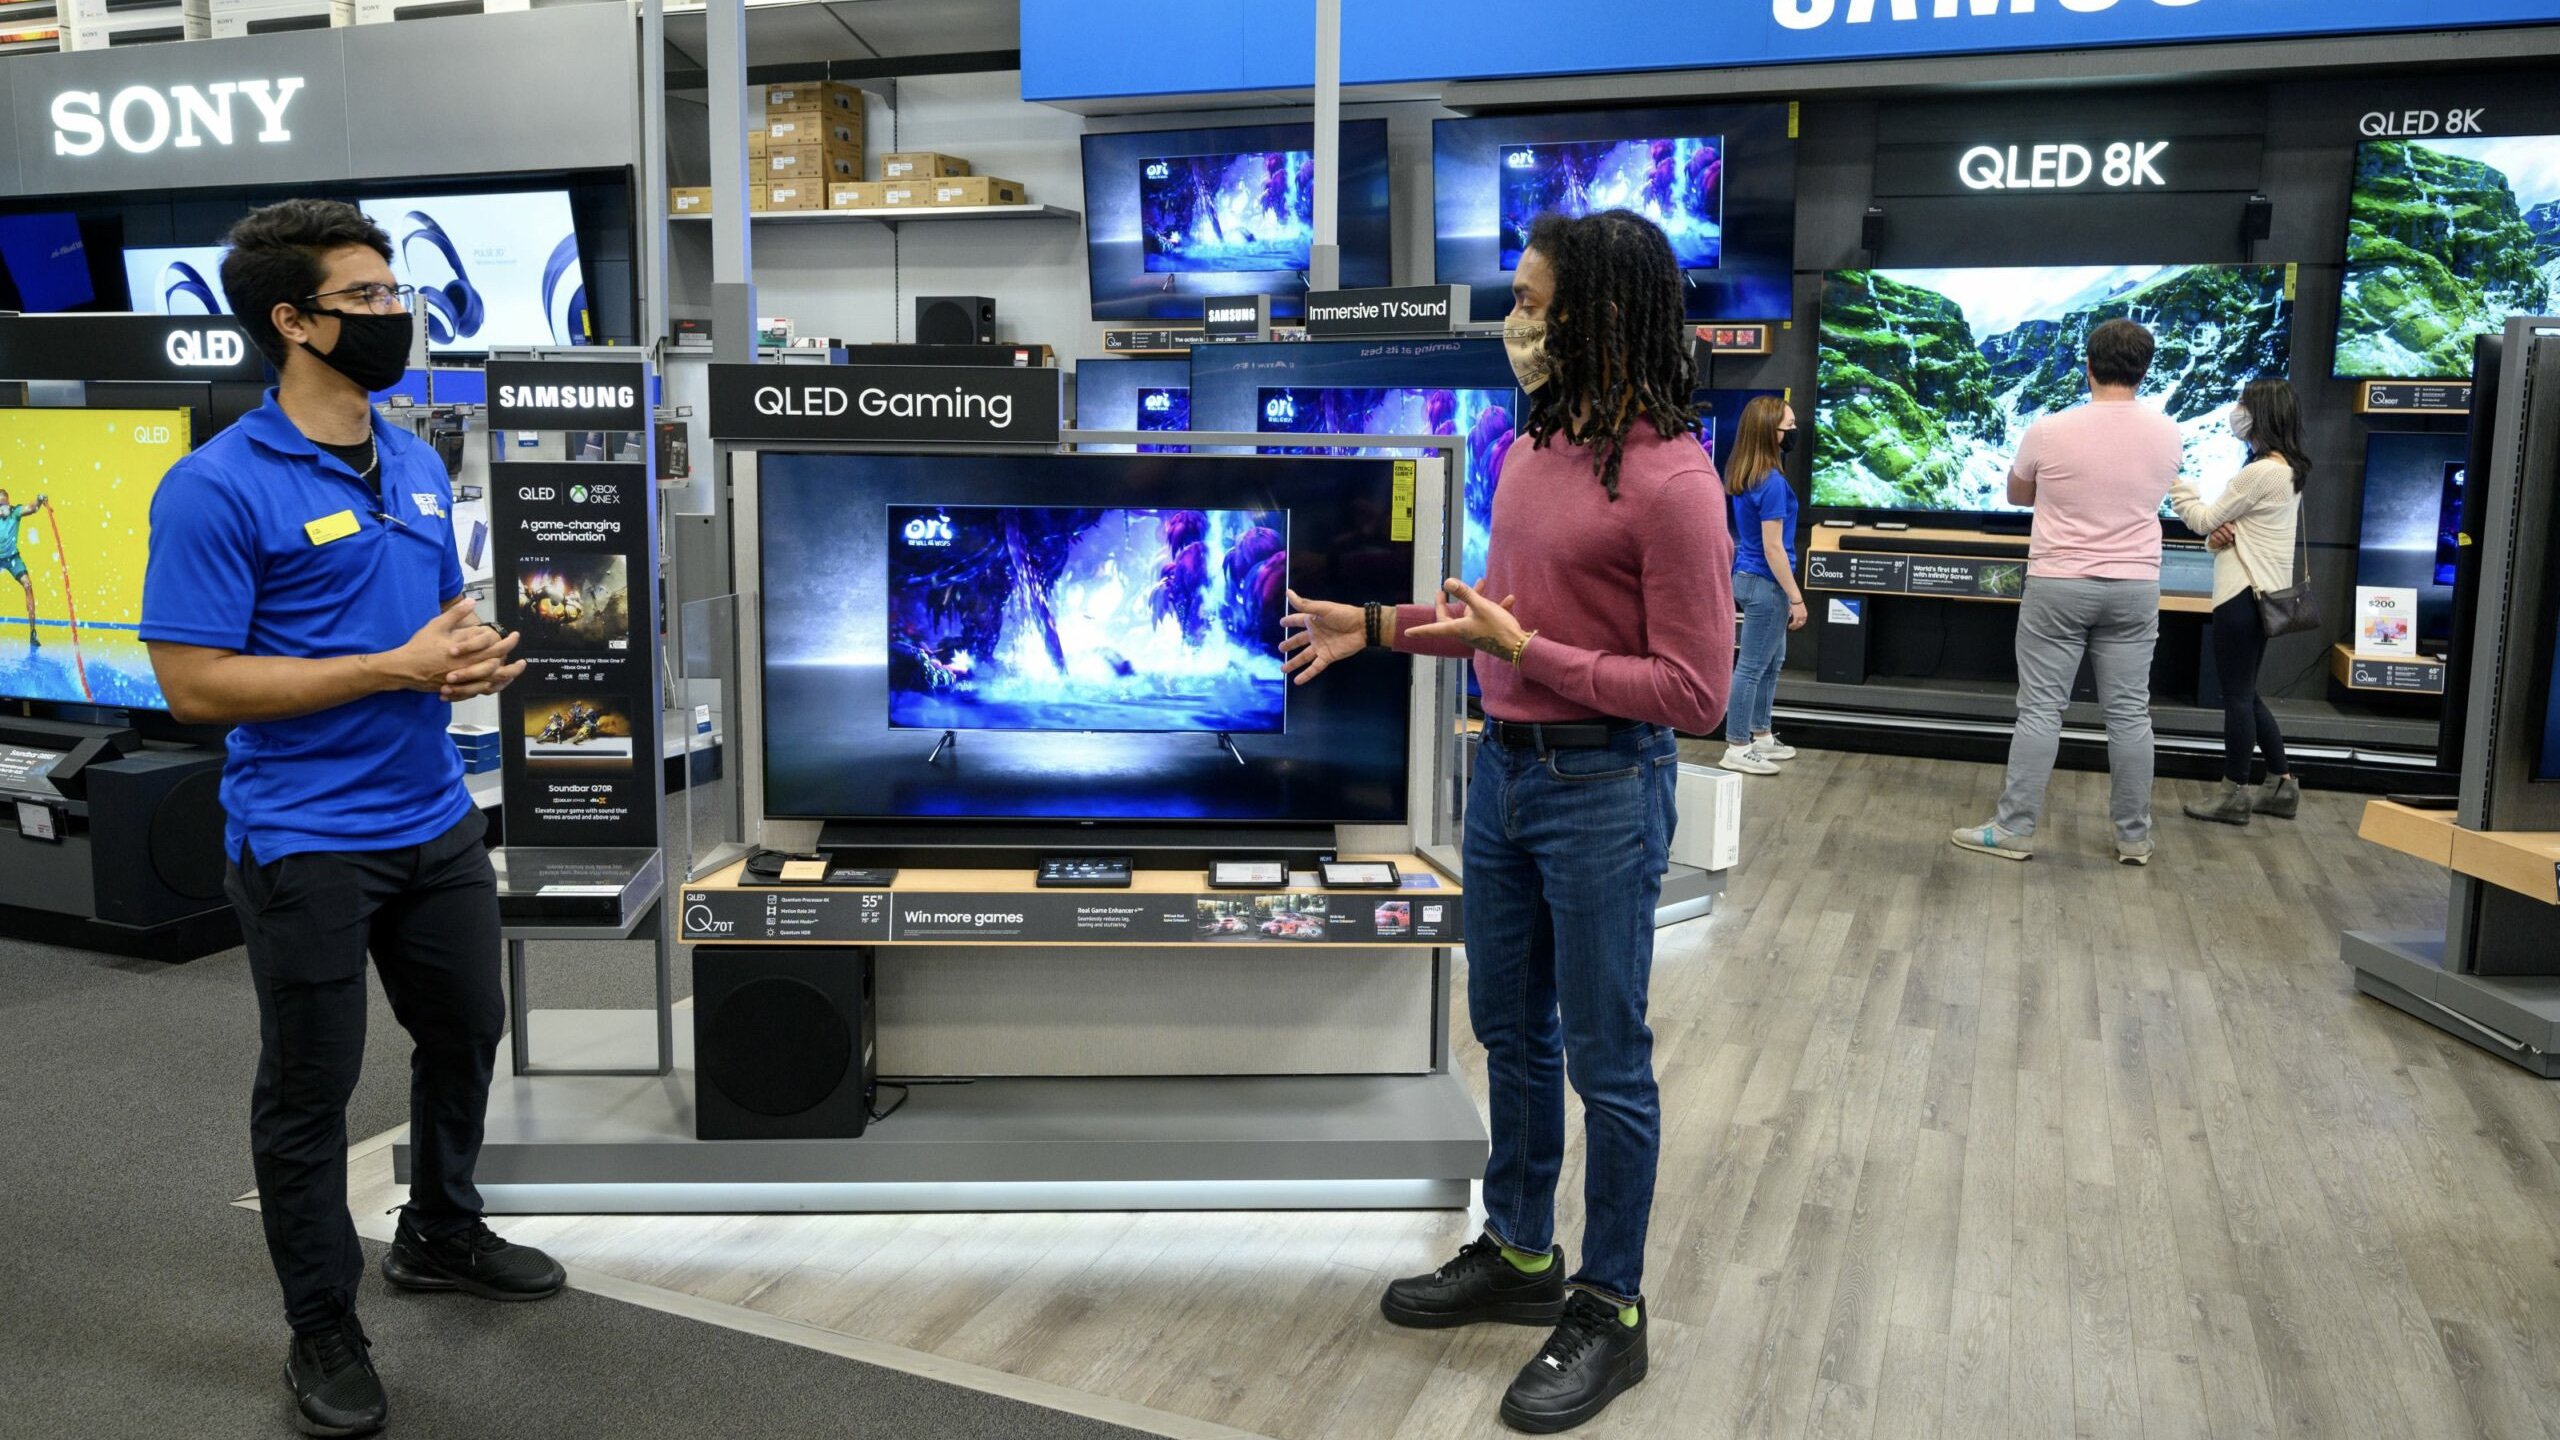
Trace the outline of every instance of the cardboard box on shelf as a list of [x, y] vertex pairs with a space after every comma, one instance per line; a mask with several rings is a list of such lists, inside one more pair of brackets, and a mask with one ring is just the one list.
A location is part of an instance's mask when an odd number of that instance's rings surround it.
[[709, 213], [712, 207], [713, 190], [707, 187], [673, 187], [670, 191], [669, 213], [675, 215], [698, 214]]
[[985, 206], [1018, 205], [1027, 203], [1027, 193], [1021, 183], [994, 177], [979, 176], [944, 178], [930, 181], [930, 203], [937, 206]]
[[830, 182], [827, 187], [827, 208], [836, 210], [881, 208], [879, 193], [886, 186], [881, 182]]
[[819, 210], [825, 205], [825, 187], [820, 181], [772, 181], [763, 187], [765, 194], [763, 209], [770, 213]]
[[862, 179], [859, 161], [813, 146], [775, 147], [769, 154], [762, 174], [768, 183], [785, 180], [804, 181], [820, 185], [827, 183]]
[[860, 121], [813, 114], [770, 115], [763, 129], [769, 148], [792, 146], [821, 146], [860, 159], [864, 146], [864, 132]]
[[769, 85], [764, 93], [767, 114], [802, 113], [860, 117], [863, 109], [862, 90], [836, 81]]
[[932, 204], [931, 192], [925, 185], [906, 182], [879, 182], [878, 205], [883, 208], [925, 208]]
[[769, 132], [764, 128], [760, 127], [748, 132], [748, 153], [751, 159], [760, 160], [768, 154], [770, 146]]
[[880, 177], [886, 180], [915, 179], [927, 180], [950, 177], [966, 177], [972, 173], [968, 161], [935, 152], [900, 152], [882, 156]]

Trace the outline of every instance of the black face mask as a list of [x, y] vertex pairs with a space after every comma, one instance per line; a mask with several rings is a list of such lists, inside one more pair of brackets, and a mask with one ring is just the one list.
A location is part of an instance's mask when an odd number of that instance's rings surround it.
[[386, 316], [338, 311], [326, 311], [336, 319], [341, 327], [335, 348], [325, 354], [306, 341], [300, 347], [371, 395], [397, 385], [406, 371], [414, 335], [414, 317], [406, 313]]
[[1797, 431], [1793, 429], [1788, 429], [1780, 432], [1778, 449], [1781, 456], [1790, 455], [1794, 449], [1797, 436]]

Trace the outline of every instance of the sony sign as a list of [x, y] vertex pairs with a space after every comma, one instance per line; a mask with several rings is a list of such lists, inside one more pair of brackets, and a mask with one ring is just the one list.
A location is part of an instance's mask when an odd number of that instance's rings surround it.
[[293, 140], [286, 123], [288, 108], [307, 83], [303, 77], [213, 82], [205, 85], [129, 86], [109, 97], [95, 90], [67, 90], [51, 100], [54, 154], [82, 158], [100, 153], [111, 140], [120, 150], [137, 155], [151, 154], [167, 146], [178, 149], [232, 146], [241, 130], [234, 103], [244, 99], [254, 114], [256, 144], [283, 144]]
[[2025, 147], [1980, 145], [1966, 151], [1958, 160], [1958, 178], [1969, 190], [1986, 191], [2081, 188], [2096, 176], [2108, 189], [2163, 187], [2168, 183], [2159, 167], [2172, 142], [2114, 142], [2101, 153], [2079, 144], [2039, 144]]
[[[2042, 9], [2057, 9], [2069, 13], [2093, 15], [2141, 6], [2144, 0], [2020, 0], [1770, 0], [1776, 23], [1789, 30], [1815, 30], [1838, 20], [1851, 25], [1872, 23], [1880, 18], [1896, 21], [1939, 20], [2031, 15]], [[2147, 0], [2147, 4], [2166, 9], [2186, 9], [2198, 5], [2201, 0]]]

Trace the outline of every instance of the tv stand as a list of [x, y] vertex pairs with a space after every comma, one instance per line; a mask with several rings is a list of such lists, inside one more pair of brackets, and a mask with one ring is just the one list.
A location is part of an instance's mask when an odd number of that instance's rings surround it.
[[1221, 748], [1234, 757], [1239, 766], [1247, 764], [1245, 758], [1228, 733], [1220, 731], [1216, 736], [1216, 741]]
[[958, 739], [955, 731], [946, 730], [942, 734], [934, 749], [925, 763], [932, 765], [937, 763], [946, 751], [956, 751]]

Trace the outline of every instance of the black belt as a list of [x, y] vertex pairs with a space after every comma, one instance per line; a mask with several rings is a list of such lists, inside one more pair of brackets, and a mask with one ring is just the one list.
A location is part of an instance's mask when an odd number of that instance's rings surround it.
[[1530, 749], [1577, 749], [1604, 748], [1626, 733], [1643, 728], [1644, 722], [1612, 721], [1536, 724], [1509, 722], [1487, 718], [1483, 732], [1485, 740], [1511, 748]]

